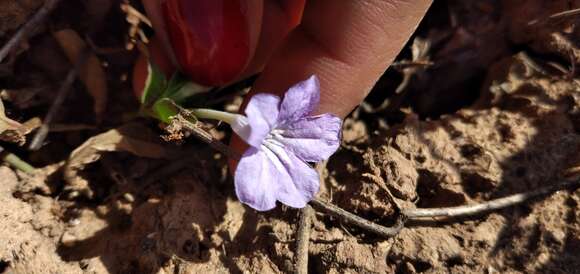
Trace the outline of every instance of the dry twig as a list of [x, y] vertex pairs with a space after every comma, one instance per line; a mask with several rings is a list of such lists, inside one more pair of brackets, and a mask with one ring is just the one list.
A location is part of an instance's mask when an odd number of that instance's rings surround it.
[[296, 241], [296, 251], [295, 256], [296, 260], [295, 273], [298, 274], [308, 274], [308, 260], [309, 250], [310, 232], [313, 218], [315, 217], [314, 210], [308, 205], [300, 210], [300, 214], [299, 227], [297, 232]]
[[55, 116], [61, 108], [63, 103], [67, 96], [75, 79], [78, 74], [79, 69], [85, 62], [89, 56], [89, 52], [85, 49], [78, 59], [77, 62], [72, 69], [70, 69], [57, 94], [57, 96], [53, 102], [49, 110], [37, 132], [35, 134], [29, 146], [29, 150], [38, 150], [42, 145], [46, 137], [50, 130], [50, 126]]
[[68, 73], [57, 94], [57, 96], [55, 99], [37, 132], [35, 134], [29, 146], [29, 150], [38, 150], [42, 145], [50, 129], [49, 126], [57, 112], [59, 111], [64, 101], [68, 94], [75, 79], [77, 74], [75, 68], [72, 68]]
[[568, 10], [549, 15], [550, 16], [540, 19], [535, 19], [529, 22], [528, 21], [528, 26], [532, 26], [540, 23], [543, 24], [551, 20], [580, 15], [580, 8], [576, 9]]
[[126, 21], [130, 24], [129, 33], [129, 37], [130, 41], [126, 45], [126, 50], [132, 50], [139, 40], [146, 44], [150, 43], [147, 36], [143, 30], [139, 27], [142, 22], [150, 27], [152, 26], [151, 21], [143, 14], [129, 4], [127, 3], [121, 3], [120, 6], [121, 10], [126, 14]]
[[20, 45], [23, 40], [28, 36], [30, 32], [34, 30], [54, 9], [61, 0], [47, 0], [44, 4], [33, 16], [30, 20], [26, 22], [6, 44], [0, 50], [0, 62], [2, 62], [16, 47]]
[[388, 109], [395, 109], [399, 107], [405, 97], [405, 92], [410, 84], [413, 77], [425, 68], [433, 65], [433, 63], [430, 59], [429, 53], [431, 49], [431, 43], [429, 40], [416, 37], [411, 46], [412, 60], [405, 60], [393, 63], [391, 66], [397, 69], [402, 73], [403, 79], [396, 89], [393, 97], [388, 97], [377, 107], [373, 107], [369, 104], [360, 104], [363, 110], [368, 113], [376, 113], [384, 111]]
[[569, 179], [554, 185], [523, 193], [520, 193], [478, 204], [444, 208], [431, 208], [403, 210], [403, 213], [407, 218], [414, 219], [429, 217], [460, 217], [476, 215], [517, 205], [536, 197], [553, 193], [554, 192], [568, 188], [575, 188], [580, 187], [580, 178]]
[[316, 208], [327, 213], [338, 217], [348, 223], [352, 224], [386, 238], [389, 238], [398, 234], [401, 229], [403, 228], [405, 219], [403, 215], [400, 215], [397, 219], [395, 225], [391, 227], [387, 227], [374, 223], [356, 215], [349, 212], [336, 206], [326, 202], [319, 199], [313, 199], [310, 203]]

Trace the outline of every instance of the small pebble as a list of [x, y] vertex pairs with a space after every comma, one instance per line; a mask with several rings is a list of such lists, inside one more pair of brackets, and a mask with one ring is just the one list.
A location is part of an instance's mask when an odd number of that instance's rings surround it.
[[135, 200], [134, 196], [130, 193], [125, 193], [124, 192], [123, 197], [126, 201], [131, 203], [135, 201]]
[[71, 226], [76, 226], [80, 224], [81, 223], [80, 219], [76, 218], [74, 219], [72, 219], [67, 223]]
[[76, 241], [76, 237], [73, 235], [65, 231], [61, 237], [61, 241], [60, 239], [61, 244], [67, 247], [69, 247], [73, 246]]

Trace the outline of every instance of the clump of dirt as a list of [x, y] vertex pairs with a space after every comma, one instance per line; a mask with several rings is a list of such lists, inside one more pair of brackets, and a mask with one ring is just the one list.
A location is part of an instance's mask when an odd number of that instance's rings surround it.
[[[387, 226], [393, 224], [397, 210], [390, 201], [391, 194], [402, 208], [432, 208], [474, 204], [555, 184], [578, 173], [580, 162], [580, 83], [575, 68], [578, 64], [577, 22], [568, 17], [550, 18], [551, 14], [580, 7], [578, 1], [485, 1], [470, 5], [460, 1], [437, 1], [417, 33], [434, 45], [424, 54], [434, 65], [408, 71], [412, 80], [397, 95], [384, 92], [402, 79], [392, 69], [385, 74], [365, 106], [357, 110], [345, 121], [342, 148], [320, 169], [324, 180], [320, 197], [362, 217]], [[27, 153], [13, 146], [5, 147], [41, 167], [33, 176], [0, 166], [0, 179], [0, 273], [285, 273], [294, 271], [295, 241], [299, 212], [282, 206], [267, 213], [258, 213], [235, 200], [226, 157], [188, 138], [181, 150], [191, 151], [185, 159], [144, 159], [125, 152], [100, 148], [99, 161], [85, 161], [79, 178], [86, 182], [74, 190], [93, 195], [71, 195], [64, 161], [84, 141], [107, 130], [88, 129], [49, 134], [50, 142], [37, 152]], [[456, 219], [429, 219], [408, 221], [401, 232], [389, 240], [317, 212], [311, 232], [309, 255], [310, 273], [495, 273], [575, 273], [580, 267], [580, 189], [562, 191], [510, 208], [478, 216]], [[0, 82], [11, 84], [2, 94], [10, 115], [24, 119], [46, 112], [52, 95], [38, 88], [69, 70], [69, 65], [50, 67], [38, 52], [53, 52], [54, 60], [65, 60], [52, 38], [39, 34], [41, 43], [16, 59], [17, 69], [1, 76]], [[135, 55], [115, 50], [124, 47], [123, 32], [112, 27], [116, 20], [104, 20], [111, 24], [101, 28], [70, 22], [71, 28], [98, 37], [115, 46], [98, 54], [106, 63], [110, 89], [115, 88], [108, 109], [115, 114], [103, 121], [106, 129], [119, 127], [133, 99], [127, 83], [118, 75], [127, 74]], [[92, 101], [87, 94], [69, 97], [67, 114], [79, 113], [76, 118], [61, 118], [67, 122], [92, 121]], [[119, 13], [100, 10], [94, 18], [121, 18]], [[383, 110], [373, 109], [385, 98], [391, 101]], [[226, 138], [222, 127], [211, 129], [219, 138]], [[61, 7], [55, 14], [66, 14], [69, 9]], [[93, 7], [97, 1], [88, 1], [85, 8]], [[34, 93], [25, 99], [20, 91]], [[32, 73], [17, 77], [28, 68]], [[40, 80], [25, 84], [30, 77]], [[397, 61], [408, 58], [404, 52]]]
[[[341, 206], [379, 221], [390, 208], [384, 189], [388, 188], [403, 206], [424, 208], [457, 206], [505, 196], [556, 183], [564, 178], [566, 170], [578, 165], [577, 156], [580, 149], [580, 136], [575, 123], [580, 98], [577, 84], [568, 80], [538, 74], [517, 55], [500, 61], [491, 68], [490, 85], [484, 88], [482, 96], [475, 105], [432, 121], [421, 121], [415, 114], [409, 114], [403, 123], [384, 132], [369, 142], [338, 154], [329, 164], [332, 198]], [[579, 222], [577, 210], [578, 190], [571, 193], [561, 192], [544, 201], [491, 214], [486, 217], [447, 225], [432, 220], [433, 226], [413, 225], [404, 229], [393, 241], [388, 256], [389, 266], [395, 271], [410, 272], [486, 271], [492, 269], [499, 271], [551, 272], [565, 269], [571, 272], [576, 266]]]
[[79, 270], [75, 263], [68, 263], [62, 260], [56, 251], [57, 247], [55, 239], [62, 232], [60, 221], [55, 215], [52, 206], [54, 201], [50, 198], [39, 196], [29, 201], [23, 201], [14, 197], [13, 194], [18, 187], [19, 181], [15, 173], [6, 167], [0, 167], [0, 201], [2, 205], [0, 211], [2, 218], [0, 225], [0, 243], [3, 248], [0, 252], [0, 270], [8, 272], [12, 271], [18, 273], [45, 273], [49, 272], [70, 273], [75, 273]]

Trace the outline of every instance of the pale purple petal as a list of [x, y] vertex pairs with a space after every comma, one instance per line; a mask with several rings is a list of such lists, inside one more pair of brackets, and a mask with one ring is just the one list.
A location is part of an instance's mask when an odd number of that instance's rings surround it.
[[248, 140], [249, 139], [252, 132], [248, 119], [245, 115], [236, 114], [235, 117], [236, 117], [230, 124], [233, 131], [244, 140]]
[[[240, 137], [250, 145], [254, 147], [259, 147], [264, 139], [275, 126], [278, 119], [280, 98], [274, 95], [265, 93], [260, 93], [253, 96], [250, 100], [245, 110], [249, 129]], [[244, 132], [242, 129], [240, 132]]]
[[[280, 174], [285, 174], [285, 176], [277, 176], [278, 181], [277, 200], [288, 206], [296, 208], [303, 208], [311, 200], [312, 200], [319, 190], [319, 176], [317, 172], [305, 162], [288, 152], [282, 147], [272, 144], [266, 144], [264, 150], [268, 155], [272, 155], [270, 158], [280, 172]], [[285, 180], [286, 177], [290, 180]]]
[[278, 176], [279, 173], [267, 157], [265, 152], [252, 147], [250, 147], [243, 155], [237, 166], [234, 178], [236, 195], [240, 201], [259, 211], [270, 210], [276, 206], [276, 200]]
[[320, 98], [320, 87], [318, 78], [314, 75], [306, 80], [298, 83], [290, 88], [286, 93], [282, 101], [280, 108], [280, 113], [278, 119], [280, 124], [288, 124], [298, 120], [309, 115], [318, 107]]
[[237, 196], [244, 203], [255, 209], [263, 211], [274, 208], [277, 200], [291, 207], [302, 208], [313, 198], [319, 190], [319, 174], [306, 162], [316, 162], [326, 159], [336, 151], [340, 144], [342, 120], [338, 117], [331, 114], [326, 114], [308, 117], [318, 107], [320, 94], [318, 81], [316, 77], [312, 77], [294, 86], [288, 90], [280, 104], [280, 98], [270, 94], [258, 94], [252, 97], [245, 111], [246, 116], [241, 116], [231, 122], [233, 130], [252, 146], [245, 152], [240, 161], [234, 176]]
[[320, 115], [304, 118], [281, 129], [274, 131], [279, 132], [280, 136], [275, 136], [276, 139], [284, 145], [287, 150], [291, 152], [304, 161], [311, 162], [317, 162], [328, 159], [338, 148], [340, 145], [342, 121], [339, 117], [331, 114], [324, 114]]
[[319, 176], [315, 170], [306, 163], [292, 154], [287, 152], [281, 147], [270, 144], [260, 150], [252, 147], [247, 150], [238, 164], [234, 177], [236, 193], [240, 201], [259, 211], [269, 210], [275, 207], [276, 199], [289, 207], [302, 208], [315, 196], [319, 189]]

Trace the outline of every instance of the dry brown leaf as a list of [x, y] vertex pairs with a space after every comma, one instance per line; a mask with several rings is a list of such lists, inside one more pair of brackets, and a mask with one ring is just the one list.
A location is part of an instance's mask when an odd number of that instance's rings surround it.
[[7, 117], [5, 113], [5, 108], [1, 99], [0, 100], [0, 133], [1, 133], [7, 130], [14, 130], [21, 126], [22, 125], [18, 122], [13, 120]]
[[24, 135], [29, 132], [24, 132], [24, 128], [26, 128], [24, 125], [7, 117], [5, 113], [5, 109], [1, 99], [0, 100], [0, 140], [10, 142], [17, 143], [21, 145], [25, 143], [25, 139]]
[[[97, 56], [92, 51], [88, 51], [86, 61], [79, 66], [79, 76], [88, 91], [94, 100], [94, 110], [96, 117], [97, 123], [101, 122], [107, 103], [107, 86], [106, 75]], [[53, 33], [53, 36], [57, 41], [63, 50], [70, 62], [74, 65], [79, 63], [78, 61], [82, 56], [87, 48], [86, 42], [73, 30], [69, 29], [65, 29]]]
[[90, 198], [94, 195], [88, 186], [86, 179], [80, 177], [78, 173], [87, 165], [100, 159], [103, 153], [108, 152], [129, 152], [140, 157], [153, 158], [171, 158], [177, 155], [179, 151], [155, 142], [154, 139], [160, 139], [147, 128], [138, 124], [128, 124], [119, 128], [113, 129], [95, 136], [89, 139], [72, 152], [64, 167], [64, 175], [67, 185], [65, 188], [69, 193], [81, 193]]

